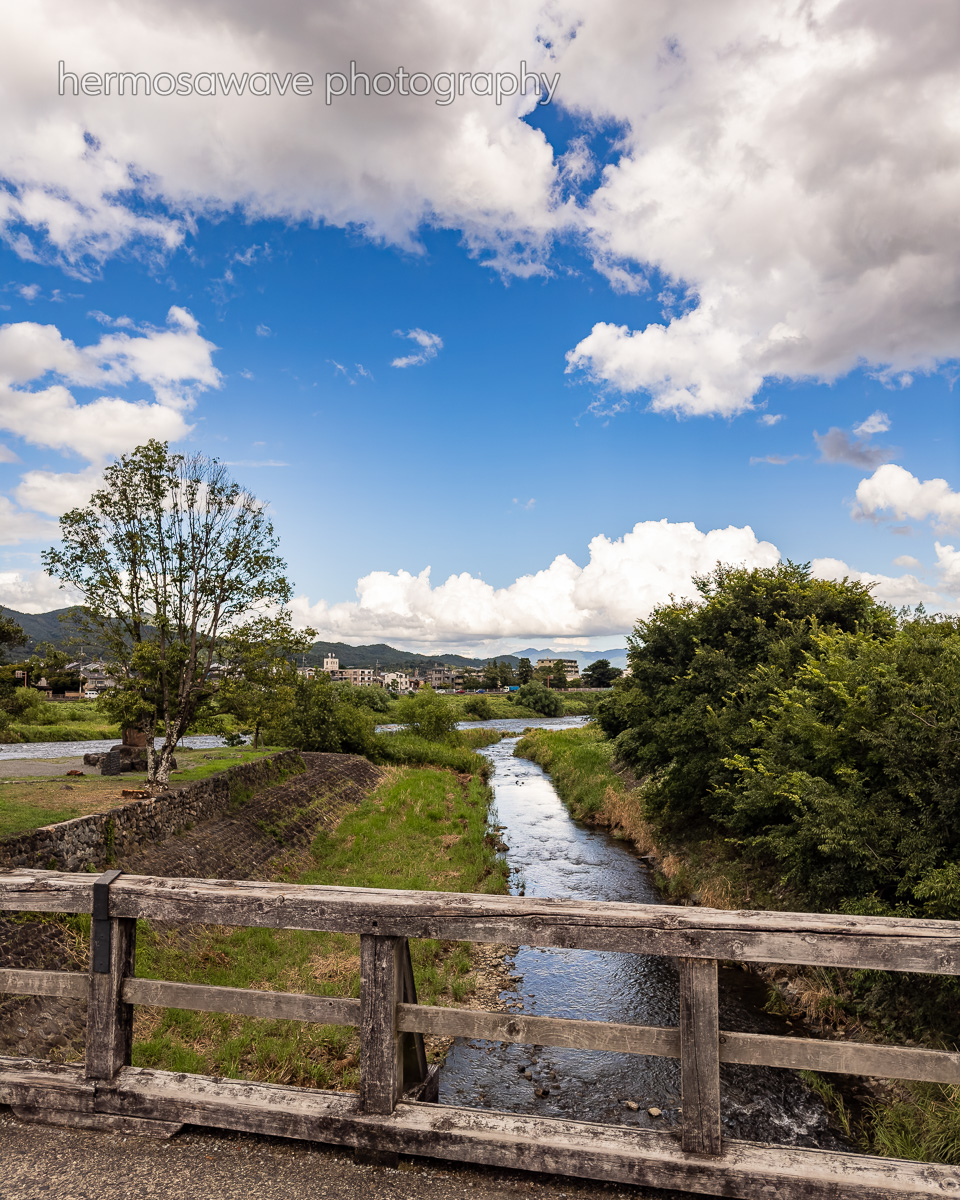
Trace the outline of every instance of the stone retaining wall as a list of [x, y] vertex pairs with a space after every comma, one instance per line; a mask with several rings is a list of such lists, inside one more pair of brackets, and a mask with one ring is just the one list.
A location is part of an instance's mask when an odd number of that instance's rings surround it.
[[77, 871], [92, 866], [103, 870], [115, 859], [131, 853], [145, 842], [158, 842], [186, 827], [214, 817], [225, 811], [238, 791], [259, 789], [277, 781], [280, 775], [303, 769], [303, 762], [298, 751], [287, 750], [263, 759], [229, 768], [222, 773], [173, 788], [155, 799], [139, 800], [104, 811], [0, 839], [0, 867], [28, 867]]

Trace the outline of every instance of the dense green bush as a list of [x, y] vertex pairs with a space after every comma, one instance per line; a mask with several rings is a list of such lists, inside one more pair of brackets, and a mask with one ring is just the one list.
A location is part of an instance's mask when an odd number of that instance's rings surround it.
[[349, 694], [344, 695], [332, 684], [326, 674], [312, 679], [298, 678], [293, 687], [293, 701], [276, 726], [264, 730], [264, 737], [268, 744], [289, 746], [306, 751], [341, 752], [369, 755], [375, 747], [374, 719], [369, 709], [350, 702]]
[[486, 696], [480, 695], [468, 697], [463, 709], [464, 713], [478, 720], [488, 720], [493, 718], [493, 708], [489, 699]]
[[448, 741], [455, 731], [458, 720], [458, 714], [455, 706], [450, 705], [429, 686], [425, 686], [412, 696], [404, 697], [395, 704], [395, 719], [397, 723], [406, 727], [409, 732], [429, 741]]
[[787, 563], [764, 571], [722, 567], [698, 583], [700, 599], [664, 605], [638, 624], [629, 649], [630, 672], [598, 706], [598, 719], [620, 758], [645, 779], [646, 814], [674, 833], [714, 832], [758, 864], [772, 869], [791, 893], [812, 909], [960, 917], [960, 628], [956, 619], [894, 613], [874, 600], [861, 583], [815, 581], [806, 567]]
[[559, 716], [564, 713], [564, 700], [556, 691], [547, 688], [542, 684], [536, 681], [532, 681], [520, 686], [514, 697], [516, 703], [527, 708], [531, 709], [541, 715], [550, 717]]
[[391, 701], [394, 698], [388, 690], [377, 686], [355, 687], [345, 681], [334, 685], [343, 700], [356, 706], [366, 708], [375, 713], [385, 713], [389, 710]]

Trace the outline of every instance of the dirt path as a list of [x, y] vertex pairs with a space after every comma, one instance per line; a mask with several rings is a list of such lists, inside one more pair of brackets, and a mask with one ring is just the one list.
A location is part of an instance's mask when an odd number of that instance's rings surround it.
[[217, 1134], [189, 1127], [169, 1141], [24, 1124], [0, 1107], [0, 1200], [104, 1200], [104, 1196], [130, 1200], [380, 1200], [510, 1200], [534, 1195], [540, 1200], [614, 1200], [618, 1198], [670, 1200], [674, 1193], [523, 1173], [470, 1168], [426, 1159], [402, 1159], [398, 1169], [361, 1165], [345, 1150], [310, 1143], [237, 1134]]

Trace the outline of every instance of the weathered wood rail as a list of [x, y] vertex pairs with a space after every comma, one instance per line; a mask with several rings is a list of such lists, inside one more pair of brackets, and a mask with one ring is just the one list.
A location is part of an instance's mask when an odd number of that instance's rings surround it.
[[[730, 1062], [960, 1084], [960, 1053], [732, 1032], [718, 1028], [717, 960], [807, 964], [960, 975], [960, 922], [720, 910], [511, 897], [131, 876], [110, 872], [100, 877], [48, 871], [0, 871], [0, 910], [93, 914], [89, 973], [0, 969], [0, 992], [87, 999], [87, 1055], [82, 1067], [0, 1057], [0, 1101], [62, 1121], [155, 1131], [190, 1123], [341, 1144], [376, 1153], [406, 1153], [727, 1196], [879, 1200], [960, 1195], [960, 1168], [722, 1139], [719, 1063]], [[669, 955], [680, 960], [681, 995], [679, 1028], [660, 1028], [418, 1005], [406, 939], [419, 937]], [[424, 1033], [680, 1058], [683, 1114], [680, 1135], [434, 1104], [436, 1075], [427, 1069], [422, 1040]], [[356, 1095], [132, 1068], [133, 1009], [138, 1004], [357, 1026], [361, 1037], [361, 1083]], [[277, 993], [135, 978], [136, 919], [347, 932], [361, 938], [360, 999]]]

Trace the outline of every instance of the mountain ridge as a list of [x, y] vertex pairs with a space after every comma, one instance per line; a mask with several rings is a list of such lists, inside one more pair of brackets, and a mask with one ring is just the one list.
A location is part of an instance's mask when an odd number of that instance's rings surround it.
[[[424, 669], [440, 665], [481, 669], [490, 658], [480, 658], [442, 651], [433, 655], [401, 650], [384, 643], [354, 646], [347, 643], [318, 640], [303, 658], [306, 665], [319, 666], [327, 653], [332, 653], [344, 668], [356, 667], [361, 668], [379, 666], [386, 670], [401, 670], [419, 667]], [[37, 614], [26, 614], [6, 607], [0, 611], [21, 625], [29, 639], [23, 653], [31, 653], [38, 643], [45, 642], [60, 646], [79, 635], [78, 627], [70, 617], [72, 606]], [[538, 649], [530, 647], [513, 653], [488, 656], [516, 667], [521, 657], [529, 657], [535, 666], [537, 658], [575, 658], [581, 668], [601, 658], [609, 659], [613, 666], [626, 666], [625, 650], [618, 649], [595, 651]], [[96, 655], [96, 647], [89, 647], [88, 657]]]

